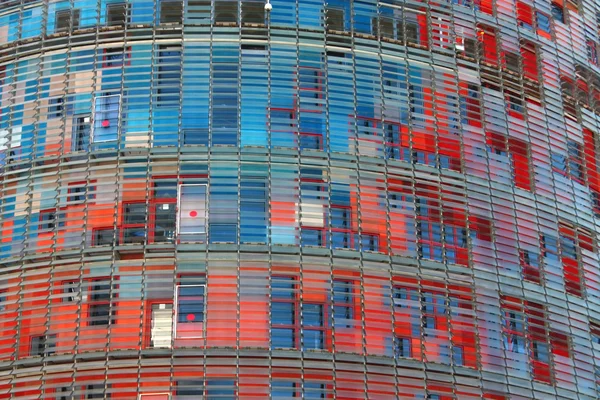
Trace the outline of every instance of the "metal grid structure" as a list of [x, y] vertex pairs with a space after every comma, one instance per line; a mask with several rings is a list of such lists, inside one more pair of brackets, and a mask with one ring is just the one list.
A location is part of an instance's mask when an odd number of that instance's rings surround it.
[[264, 3], [250, 0], [120, 0], [70, 1], [0, 0], [0, 399], [79, 399], [102, 398], [151, 400], [208, 398], [467, 399], [597, 399], [600, 395], [600, 277], [597, 245], [600, 217], [600, 172], [597, 153], [600, 128], [599, 7], [593, 0], [458, 0], [448, 1], [338, 0], [273, 0], [273, 11], [265, 15]]

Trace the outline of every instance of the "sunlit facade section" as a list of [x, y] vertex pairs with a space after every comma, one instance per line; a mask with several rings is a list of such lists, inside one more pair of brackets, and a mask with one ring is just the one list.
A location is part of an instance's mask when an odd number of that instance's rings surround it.
[[598, 57], [600, 6], [592, 0], [432, 0], [428, 1], [360, 0], [273, 0], [270, 13], [262, 0], [128, 0], [62, 1], [0, 0], [0, 399], [120, 399], [143, 400], [252, 399], [377, 399], [484, 400], [533, 399], [590, 400], [600, 398], [600, 275], [598, 249], [600, 226], [600, 72]]

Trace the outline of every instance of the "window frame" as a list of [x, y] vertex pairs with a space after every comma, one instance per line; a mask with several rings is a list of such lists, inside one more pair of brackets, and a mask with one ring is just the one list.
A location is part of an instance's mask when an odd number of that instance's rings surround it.
[[[72, 32], [76, 30], [80, 29], [81, 21], [81, 10], [76, 8], [66, 8], [68, 9], [55, 10], [55, 20], [54, 33], [61, 33]], [[65, 14], [67, 19], [68, 25], [64, 26], [64, 22]], [[59, 25], [59, 20], [61, 22]], [[60, 19], [63, 18], [63, 20]]]
[[[207, 294], [207, 282], [205, 274], [180, 274], [178, 277], [178, 281], [175, 286], [175, 292], [173, 306], [173, 322], [172, 337], [175, 342], [179, 341], [203, 339], [206, 338]], [[202, 321], [189, 320], [185, 321], [180, 321], [180, 305], [181, 289], [184, 288], [202, 288], [202, 294], [191, 296], [183, 296], [186, 297], [200, 297], [202, 302]], [[180, 324], [186, 325], [197, 324], [201, 324], [201, 328], [198, 335], [187, 336], [178, 336], [178, 331], [181, 333]], [[204, 284], [196, 283], [192, 284], [180, 283], [184, 281], [183, 277], [194, 279], [198, 279], [198, 281], [204, 281]], [[193, 330], [197, 333], [197, 328]]]
[[[156, 46], [155, 50], [157, 53], [155, 68], [156, 83], [154, 88], [155, 106], [159, 108], [173, 108], [178, 107], [182, 100], [181, 95], [182, 87], [183, 71], [181, 65], [183, 57], [183, 48], [181, 44], [164, 44]], [[175, 93], [175, 88], [171, 80], [178, 80], [177, 93]], [[177, 57], [179, 62], [177, 68], [172, 64]], [[182, 0], [170, 0], [168, 1], [176, 2]], [[173, 59], [168, 62], [167, 59]], [[165, 79], [168, 83], [164, 83]]]
[[115, 230], [117, 231], [116, 240], [118, 245], [120, 242], [120, 238], [119, 229], [112, 226], [110, 227], [98, 227], [92, 228], [92, 245], [95, 246], [105, 246], [109, 245], [109, 246], [113, 244], [113, 243], [112, 239], [110, 243], [105, 243], [99, 244], [98, 241], [98, 236], [99, 232], [106, 231], [113, 231], [112, 236], [114, 239], [115, 235]]
[[[542, 266], [541, 256], [528, 250], [520, 249], [519, 254], [520, 263], [522, 276], [524, 280], [540, 284], [542, 283], [543, 275], [544, 277]], [[532, 264], [532, 254], [535, 261], [536, 259], [536, 264]]]
[[[117, 309], [112, 304], [114, 299], [118, 298], [118, 290], [117, 277], [111, 280], [111, 276], [107, 276], [103, 277], [95, 277], [86, 279], [87, 289], [86, 297], [87, 301], [87, 326], [97, 329], [103, 327], [108, 327], [116, 323], [117, 315]], [[107, 299], [94, 299], [94, 292], [103, 291], [107, 289], [94, 289], [94, 286], [101, 286], [108, 286], [108, 290]], [[108, 313], [105, 320], [93, 315], [96, 311], [96, 307], [104, 307], [108, 305]], [[100, 293], [100, 295], [107, 295], [104, 293]], [[97, 284], [93, 282], [102, 282]]]
[[[357, 289], [355, 280], [344, 277], [337, 278], [334, 278], [332, 282], [333, 310], [333, 321], [337, 320], [340, 309], [344, 315], [342, 319], [348, 321], [340, 324], [336, 322], [332, 324], [335, 329], [344, 328], [353, 328], [355, 324], [354, 323], [357, 313], [356, 298], [355, 298]], [[337, 295], [336, 294], [336, 282], [338, 285], [343, 285], [343, 289], [345, 289], [342, 293], [343, 301], [336, 300]]]
[[[99, 144], [118, 141], [120, 134], [120, 127], [122, 119], [122, 94], [112, 94], [107, 93], [103, 94], [96, 94], [93, 98], [92, 121], [90, 135], [90, 144]], [[97, 139], [96, 129], [98, 129], [97, 124], [99, 114], [101, 111], [97, 111], [98, 104], [98, 100], [103, 99], [110, 98], [114, 97], [118, 98], [116, 111], [117, 115], [116, 128], [115, 138], [103, 139]], [[104, 114], [114, 110], [110, 110], [108, 111], [102, 111]]]
[[[29, 356], [38, 356], [45, 357], [50, 356], [56, 353], [57, 338], [57, 334], [45, 334], [41, 335], [34, 335], [30, 337]], [[38, 339], [37, 350], [36, 348], [34, 352], [34, 340]], [[41, 345], [41, 352], [40, 350]]]
[[[81, 296], [81, 290], [80, 281], [76, 279], [69, 279], [61, 281], [61, 286], [62, 290], [59, 292], [62, 296], [61, 302], [65, 304], [77, 305]], [[64, 295], [67, 294], [67, 296]]]
[[[275, 297], [271, 288], [271, 294], [270, 311], [271, 315], [270, 326], [270, 341], [272, 349], [295, 349], [304, 351], [317, 350], [327, 350], [329, 347], [329, 333], [331, 328], [328, 323], [328, 308], [326, 302], [311, 301], [301, 300], [298, 288], [300, 282], [296, 276], [283, 274], [273, 274], [271, 277], [271, 286], [274, 279], [284, 279], [293, 286], [291, 296], [287, 297]], [[272, 315], [273, 303], [277, 303], [292, 304], [292, 324], [274, 324]], [[284, 330], [291, 330], [293, 336], [292, 343], [294, 347], [290, 348], [282, 347], [273, 347], [273, 328]], [[305, 325], [304, 306], [316, 306], [320, 307], [320, 325]], [[321, 339], [320, 347], [307, 347], [306, 334], [307, 331], [320, 333]]]
[[[69, 182], [67, 188], [67, 203], [69, 206], [86, 203], [90, 203], [90, 200], [95, 200], [96, 196], [96, 186], [91, 186], [96, 184], [97, 180], [91, 180], [89, 181], [79, 181]], [[73, 191], [77, 189], [84, 189], [84, 192]], [[77, 197], [77, 199], [73, 198]]]
[[[130, 21], [130, 8], [129, 3], [122, 1], [124, 2], [115, 2], [106, 4], [106, 11], [105, 18], [106, 16], [105, 22], [106, 26], [127, 26]], [[124, 11], [123, 16], [122, 22], [119, 18], [115, 20], [111, 13], [111, 8], [116, 8], [119, 7], [123, 7]]]
[[63, 96], [54, 96], [48, 98], [48, 111], [47, 118], [48, 120], [55, 119], [61, 119], [66, 116], [66, 112], [65, 97]]
[[[39, 215], [38, 219], [39, 223], [38, 228], [38, 234], [52, 234], [53, 231], [59, 227], [61, 223], [59, 220], [59, 211], [55, 208], [49, 208], [47, 209], [43, 209], [39, 210]], [[48, 219], [45, 219], [45, 215], [52, 216]]]
[[[600, 321], [590, 319], [589, 321], [590, 335], [592, 343], [595, 344], [600, 345]], [[600, 346], [597, 347], [600, 349]]]
[[[179, 25], [183, 24], [184, 14], [184, 0], [160, 0], [158, 3], [158, 10], [157, 14], [158, 20], [158, 24], [163, 25]], [[164, 11], [162, 6], [166, 6], [169, 4], [179, 4], [181, 8], [180, 11], [180, 19], [175, 21], [175, 14], [170, 12], [168, 14], [165, 9]]]
[[[124, 66], [130, 66], [131, 62], [131, 47], [129, 46], [127, 47], [106, 47], [102, 49], [102, 68], [106, 69], [111, 68], [121, 68]], [[109, 59], [111, 54], [115, 55], [116, 54], [123, 56], [116, 62]]]
[[[91, 116], [88, 112], [88, 114], [77, 114], [73, 116], [73, 129], [71, 141], [71, 151], [76, 152], [82, 151], [87, 152], [91, 143], [93, 126]], [[87, 125], [87, 134], [85, 131]]]
[[185, 232], [188, 235], [205, 235], [205, 242], [209, 242], [209, 200], [210, 190], [207, 179], [207, 183], [187, 183], [179, 182], [177, 183], [176, 214], [176, 228], [175, 235], [177, 243], [180, 243], [181, 239], [181, 211], [182, 213], [181, 199], [182, 191], [184, 186], [204, 186], [206, 189], [205, 196], [205, 200], [204, 231]]

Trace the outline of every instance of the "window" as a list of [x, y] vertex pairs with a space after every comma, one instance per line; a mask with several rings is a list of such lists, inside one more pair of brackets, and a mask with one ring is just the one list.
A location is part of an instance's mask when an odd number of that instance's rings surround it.
[[520, 262], [522, 270], [523, 279], [533, 282], [537, 283], [541, 283], [541, 276], [539, 255], [530, 251], [526, 250], [520, 250]]
[[399, 337], [395, 336], [394, 339], [394, 358], [408, 358], [412, 357], [411, 340], [410, 338]]
[[[227, 57], [222, 57], [218, 62], [214, 61], [212, 71], [212, 91], [211, 95], [212, 103], [212, 125], [213, 129], [212, 142], [213, 145], [237, 145], [238, 123], [239, 118], [238, 113], [239, 95], [238, 90], [239, 74], [237, 60], [235, 63], [222, 61]], [[233, 2], [227, 4], [233, 4], [237, 8], [237, 3]]]
[[93, 245], [99, 246], [104, 245], [112, 245], [114, 240], [115, 232], [114, 228], [101, 228], [93, 230]]
[[289, 381], [277, 380], [273, 379], [271, 386], [271, 398], [274, 400], [282, 400], [297, 397], [301, 397], [302, 393], [298, 393], [298, 388], [302, 386], [298, 385], [298, 387], [295, 382]]
[[31, 339], [30, 351], [30, 355], [35, 356], [47, 356], [51, 355], [55, 353], [56, 341], [56, 335], [44, 335], [42, 336], [33, 336]]
[[55, 389], [56, 396], [56, 400], [69, 400], [73, 398], [71, 394], [72, 390], [72, 388], [68, 387], [59, 387]]
[[552, 2], [551, 5], [551, 13], [554, 20], [561, 23], [565, 23], [564, 12], [563, 6], [559, 5], [558, 3]]
[[590, 321], [590, 331], [592, 342], [592, 343], [600, 345], [600, 322], [594, 321]]
[[505, 90], [505, 98], [507, 110], [508, 115], [520, 119], [524, 119], [524, 115], [525, 111], [524, 103], [521, 94], [510, 90]]
[[[214, 7], [215, 23], [236, 24], [238, 23], [238, 2], [236, 1], [219, 0], [214, 2]], [[264, 4], [263, 7], [264, 10]]]
[[80, 9], [67, 9], [65, 10], [61, 10], [56, 12], [55, 32], [65, 32], [73, 30], [79, 29], [80, 19]]
[[326, 21], [328, 30], [343, 31], [345, 30], [345, 22], [344, 9], [336, 8], [328, 6], [326, 10]]
[[516, 7], [517, 9], [517, 19], [520, 26], [529, 30], [533, 30], [533, 10], [531, 6], [527, 4], [522, 1], [517, 1]]
[[56, 226], [56, 221], [57, 217], [55, 208], [48, 210], [41, 210], [39, 216], [39, 231], [43, 231], [45, 232], [53, 230]]
[[586, 46], [588, 59], [592, 64], [597, 65], [598, 65], [598, 57], [596, 43], [592, 40], [587, 38], [586, 42]]
[[404, 20], [398, 21], [396, 26], [397, 34], [398, 41], [407, 43], [416, 44], [422, 44], [419, 36], [420, 32], [416, 14], [412, 13], [405, 13], [403, 16]]
[[63, 291], [63, 295], [62, 302], [67, 303], [73, 303], [78, 301], [79, 295], [79, 281], [64, 281], [62, 283]]
[[582, 183], [585, 178], [584, 174], [583, 159], [583, 153], [582, 144], [572, 140], [567, 140], [568, 160], [568, 168], [569, 174], [571, 178]]
[[240, 243], [267, 243], [267, 191], [266, 182], [262, 179], [254, 179], [242, 178], [240, 185]]
[[205, 313], [205, 276], [181, 276], [180, 279], [181, 284], [176, 286], [176, 308], [175, 312], [176, 318], [176, 328], [175, 335], [176, 339], [186, 339], [203, 338], [203, 334]]
[[421, 321], [425, 337], [431, 334], [430, 330], [437, 329], [437, 318], [446, 315], [446, 309], [444, 297], [436, 293], [423, 291], [421, 297]]
[[201, 380], [180, 380], [175, 383], [176, 388], [175, 393], [178, 400], [194, 400], [202, 398], [204, 395], [204, 382]]
[[184, 145], [195, 145], [208, 146], [209, 142], [209, 133], [208, 128], [182, 128], [183, 141]]
[[538, 30], [538, 34], [539, 34], [548, 38], [551, 38], [551, 26], [550, 17], [547, 15], [539, 11], [536, 11], [536, 21]]
[[110, 384], [108, 384], [106, 389], [104, 384], [93, 384], [91, 385], [87, 385], [86, 390], [86, 399], [106, 399], [111, 397], [111, 393], [107, 390], [110, 389]]
[[519, 312], [518, 309], [509, 309], [504, 312], [504, 333], [505, 347], [507, 351], [518, 353], [525, 354], [526, 350], [525, 341], [525, 317], [522, 312]]
[[72, 205], [73, 204], [77, 204], [85, 202], [87, 200], [93, 200], [95, 197], [96, 186], [93, 186], [96, 180], [88, 182], [84, 181], [78, 182], [72, 182], [68, 184], [68, 193], [67, 202]]
[[8, 300], [8, 291], [6, 290], [0, 290], [0, 312], [1, 312], [5, 311], [8, 304], [7, 302]]
[[296, 348], [297, 339], [296, 335], [297, 325], [296, 283], [293, 277], [285, 277], [273, 276], [271, 282], [271, 341], [273, 349], [282, 348]]
[[476, 59], [478, 55], [478, 43], [475, 39], [467, 38], [463, 38], [463, 41], [464, 55], [471, 58]]
[[504, 52], [505, 66], [507, 70], [516, 74], [520, 74], [519, 60], [520, 56], [517, 54], [509, 52]]
[[546, 234], [542, 234], [540, 237], [541, 241], [542, 255], [545, 258], [552, 260], [558, 260], [558, 240], [556, 237]]
[[324, 384], [313, 382], [304, 382], [304, 399], [326, 399], [326, 389]]
[[546, 382], [551, 382], [550, 351], [556, 356], [570, 357], [570, 352], [567, 335], [548, 329], [547, 324], [547, 313], [545, 308], [542, 304], [502, 295], [501, 300], [501, 305], [504, 311], [504, 333], [506, 350], [528, 355], [531, 365], [534, 379]]
[[147, 217], [146, 206], [147, 206], [145, 202], [123, 202], [122, 233], [123, 237], [122, 239], [123, 243], [143, 243], [146, 239], [146, 215]]
[[379, 251], [379, 234], [369, 234], [364, 232], [360, 235], [358, 234], [354, 234], [354, 250], [360, 250], [362, 245], [362, 251]]
[[98, 143], [117, 140], [120, 120], [120, 105], [121, 95], [105, 95], [103, 96], [96, 96], [94, 104], [94, 121], [93, 142]]
[[533, 359], [540, 362], [545, 363], [549, 363], [550, 361], [549, 347], [547, 343], [539, 341], [534, 341], [533, 344]]
[[182, 20], [183, 10], [183, 4], [181, 0], [160, 0], [160, 24], [180, 24]]
[[272, 295], [271, 300], [271, 338], [272, 348], [287, 348], [320, 349], [325, 348], [325, 315], [324, 304], [319, 303], [303, 302], [301, 309], [297, 296], [297, 285], [295, 279], [290, 277], [273, 276], [271, 282]]
[[91, 124], [91, 119], [89, 115], [85, 115], [81, 116], [75, 116], [73, 126], [72, 147], [72, 151], [88, 151], [90, 142]]
[[581, 228], [575, 228], [562, 222], [559, 227], [559, 238], [566, 292], [576, 296], [583, 296], [584, 292], [584, 272], [582, 266], [582, 262], [581, 251], [595, 252], [595, 244], [591, 232]]
[[555, 152], [551, 153], [551, 166], [554, 171], [566, 176], [567, 174], [567, 157], [561, 154], [555, 153], [553, 153]]
[[57, 97], [55, 98], [50, 98], [49, 101], [48, 115], [48, 119], [62, 118], [64, 114], [64, 98], [62, 97]]
[[488, 26], [482, 25], [478, 25], [477, 28], [478, 37], [480, 44], [480, 54], [481, 60], [492, 65], [497, 66], [499, 61], [497, 45], [497, 33], [496, 29]]
[[461, 83], [461, 87], [459, 101], [462, 124], [477, 126], [481, 126], [481, 109], [480, 88], [478, 85], [469, 83]]
[[401, 127], [399, 123], [386, 122], [384, 125], [385, 135], [385, 150], [386, 158], [393, 159], [403, 159], [402, 152], [403, 154], [403, 150], [401, 146]]
[[458, 257], [467, 245], [467, 236], [466, 229], [459, 227], [446, 224], [442, 225], [440, 222], [430, 221], [424, 218], [420, 218], [417, 222], [417, 232], [419, 239], [419, 253], [421, 257], [437, 261], [444, 262], [444, 249], [443, 240], [446, 243], [445, 250], [446, 261], [450, 263], [458, 263], [463, 257]]
[[186, 242], [205, 242], [207, 229], [207, 208], [206, 204], [207, 190], [207, 185], [203, 184], [180, 184], [178, 197], [179, 196], [177, 233], [179, 241]]
[[464, 364], [464, 348], [461, 346], [453, 346], [452, 349], [452, 358], [454, 365], [461, 366], [465, 365]]
[[521, 55], [522, 59], [523, 75], [527, 78], [534, 80], [537, 82], [538, 78], [538, 63], [536, 45], [530, 42], [523, 41], [521, 45]]
[[210, 379], [212, 380], [207, 380], [205, 389], [206, 393], [204, 398], [207, 400], [211, 400], [228, 399], [233, 400], [237, 398], [237, 393], [235, 381], [231, 380], [224, 380]]
[[394, 305], [395, 307], [404, 308], [409, 308], [407, 301], [415, 302], [419, 299], [417, 291], [413, 289], [399, 286], [394, 286], [392, 291]]
[[324, 324], [324, 304], [316, 304], [304, 302], [302, 308], [302, 314], [303, 338], [302, 349], [324, 349], [324, 337], [325, 333]]
[[156, 86], [157, 84], [157, 106], [169, 107], [174, 107], [179, 105], [180, 96], [181, 74], [181, 47], [177, 45], [160, 45], [158, 53], [158, 72]]
[[331, 226], [331, 239], [333, 248], [351, 248], [351, 231], [352, 211], [351, 207], [337, 206], [332, 205], [329, 211], [329, 218]]
[[100, 279], [96, 279], [91, 282], [88, 295], [88, 320], [90, 326], [101, 326], [108, 325], [111, 321], [111, 316], [114, 317], [114, 310], [111, 311], [112, 287], [109, 281], [109, 278], [104, 278]]
[[106, 5], [107, 13], [106, 17], [106, 21], [107, 25], [112, 26], [121, 26], [125, 25], [128, 21], [128, 8], [126, 3], [112, 3]]
[[394, 21], [391, 17], [387, 17], [383, 15], [379, 15], [381, 16], [377, 19], [376, 17], [372, 19], [372, 31], [374, 36], [384, 37], [394, 39]]
[[349, 328], [354, 327], [354, 308], [353, 304], [354, 300], [353, 293], [353, 282], [349, 280], [334, 280], [333, 285], [334, 319], [336, 328], [340, 327]]
[[117, 47], [115, 48], [105, 48], [103, 51], [103, 67], [106, 68], [119, 67], [123, 66], [125, 60], [127, 56], [125, 49], [121, 47]]
[[241, 3], [242, 13], [242, 24], [264, 24], [265, 22], [264, 7], [265, 3], [261, 2], [251, 1], [245, 1]]
[[[272, 384], [271, 397], [274, 400], [281, 400], [294, 398], [315, 399], [323, 399], [327, 398], [326, 385], [316, 382], [305, 381], [304, 384], [290, 381], [273, 380]], [[304, 387], [304, 396], [302, 392], [302, 387]]]
[[173, 305], [171, 304], [161, 303], [159, 304], [152, 304], [151, 309], [150, 324], [151, 328], [149, 348], [171, 348], [172, 330], [172, 323]]

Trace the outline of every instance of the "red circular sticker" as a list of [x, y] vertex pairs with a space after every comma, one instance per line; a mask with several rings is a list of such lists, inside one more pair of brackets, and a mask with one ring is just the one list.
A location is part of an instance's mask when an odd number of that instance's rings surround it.
[[192, 217], [196, 217], [197, 215], [197, 211], [194, 210], [192, 211], [188, 214]]
[[186, 317], [187, 320], [190, 321], [194, 321], [195, 319], [195, 315], [193, 314], [188, 314]]

